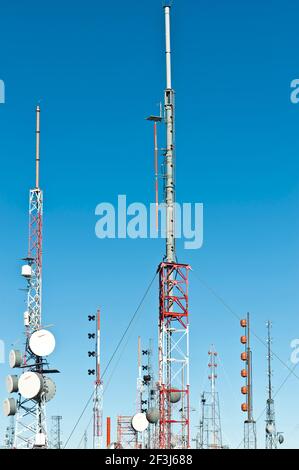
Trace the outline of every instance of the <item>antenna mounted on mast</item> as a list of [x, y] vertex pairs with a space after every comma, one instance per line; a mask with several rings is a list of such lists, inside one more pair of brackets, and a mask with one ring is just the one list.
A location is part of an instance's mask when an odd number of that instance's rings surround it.
[[39, 104], [36, 108], [36, 188], [39, 189], [39, 184], [40, 174], [39, 176], [40, 170], [40, 107]]

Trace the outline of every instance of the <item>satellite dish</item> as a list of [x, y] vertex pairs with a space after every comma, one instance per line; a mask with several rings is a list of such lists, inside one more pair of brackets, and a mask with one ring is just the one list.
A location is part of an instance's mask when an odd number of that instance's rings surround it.
[[53, 334], [46, 330], [42, 329], [33, 333], [30, 338], [29, 343], [30, 348], [33, 353], [38, 356], [47, 356], [51, 354], [54, 350], [55, 348], [55, 339]]
[[147, 428], [149, 424], [145, 414], [143, 413], [138, 413], [133, 416], [132, 421], [131, 423], [134, 430], [138, 432], [144, 432]]
[[9, 354], [9, 364], [11, 368], [16, 368], [21, 366], [23, 362], [23, 360], [22, 353], [18, 350], [11, 350]]
[[6, 378], [6, 386], [8, 393], [13, 393], [18, 391], [18, 376], [16, 375], [8, 375]]
[[284, 440], [284, 436], [281, 434], [279, 434], [278, 438], [279, 444], [283, 444]]
[[56, 393], [56, 385], [54, 381], [50, 378], [48, 376], [44, 376], [43, 379], [43, 391], [45, 395], [45, 401], [48, 402], [53, 399]]
[[20, 376], [18, 384], [19, 388], [19, 391], [22, 396], [27, 399], [33, 399], [37, 397], [41, 392], [43, 388], [43, 383], [44, 381], [42, 375], [34, 372], [25, 372]]
[[149, 408], [146, 414], [146, 417], [150, 424], [156, 424], [158, 422], [159, 418], [159, 410], [160, 409], [152, 407], [154, 408]]
[[16, 400], [13, 398], [9, 398], [3, 401], [3, 411], [5, 416], [14, 416], [16, 413], [17, 409]]
[[181, 393], [177, 391], [174, 391], [170, 393], [170, 402], [174, 404], [179, 402], [181, 398]]

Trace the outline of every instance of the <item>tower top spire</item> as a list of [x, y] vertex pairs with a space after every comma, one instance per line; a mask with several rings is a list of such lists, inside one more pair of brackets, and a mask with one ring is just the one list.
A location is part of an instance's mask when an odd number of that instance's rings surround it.
[[40, 173], [40, 107], [38, 104], [36, 107], [36, 159], [35, 157], [36, 163], [36, 189], [39, 189]]

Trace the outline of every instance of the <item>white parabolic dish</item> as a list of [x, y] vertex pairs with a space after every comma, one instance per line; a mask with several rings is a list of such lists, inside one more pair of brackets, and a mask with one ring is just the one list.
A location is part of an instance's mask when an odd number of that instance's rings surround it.
[[30, 336], [29, 344], [31, 351], [38, 356], [47, 356], [51, 354], [54, 350], [55, 348], [55, 339], [54, 335], [50, 332], [44, 329], [42, 329], [33, 333], [31, 337]]
[[149, 424], [145, 414], [143, 413], [138, 413], [133, 416], [131, 424], [135, 431], [140, 432], [144, 432], [147, 428]]
[[43, 377], [44, 383], [44, 385], [43, 390], [45, 394], [45, 401], [48, 402], [53, 399], [56, 393], [56, 386], [54, 382], [50, 377], [45, 376]]
[[41, 375], [34, 372], [25, 372], [19, 377], [18, 388], [19, 386], [19, 391], [24, 398], [28, 399], [32, 399], [38, 396], [42, 389], [43, 385], [43, 379]]

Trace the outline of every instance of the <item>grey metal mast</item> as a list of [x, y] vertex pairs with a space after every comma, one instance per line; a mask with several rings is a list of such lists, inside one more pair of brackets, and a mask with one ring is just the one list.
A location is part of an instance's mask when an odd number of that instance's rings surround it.
[[175, 94], [172, 86], [171, 61], [170, 20], [171, 2], [167, 1], [164, 6], [165, 32], [166, 82], [166, 87], [164, 93], [164, 119], [166, 127], [166, 147], [164, 151], [164, 206], [166, 214], [166, 253], [163, 261], [159, 266], [159, 386], [160, 394], [159, 407], [160, 411], [159, 434], [159, 448], [190, 448], [190, 408], [189, 385], [189, 324], [188, 277], [189, 265], [178, 263], [176, 255], [175, 223]]
[[247, 418], [244, 422], [244, 449], [256, 449], [257, 445], [256, 427], [256, 423], [253, 417], [253, 400], [252, 377], [252, 352], [250, 346], [250, 316], [248, 312], [247, 315], [246, 325], [247, 341], [246, 345], [247, 361]]
[[166, 60], [166, 86], [164, 99], [164, 103], [166, 130], [165, 172], [165, 192], [166, 214], [166, 261], [172, 263], [176, 261], [175, 242], [175, 164], [174, 160], [175, 144], [175, 134], [174, 121], [175, 117], [174, 100], [174, 91], [172, 87], [171, 64], [171, 53], [170, 30], [170, 6], [164, 6], [165, 16], [165, 28]]
[[266, 449], [277, 449], [277, 445], [283, 443], [284, 439], [282, 433], [277, 432], [276, 428], [275, 411], [273, 394], [272, 379], [272, 357], [271, 346], [272, 342], [271, 333], [272, 323], [268, 320], [266, 324], [267, 328], [267, 342], [268, 346], [267, 351], [267, 367], [268, 389], [268, 395], [266, 405], [266, 420], [265, 437], [266, 443], [265, 445]]

